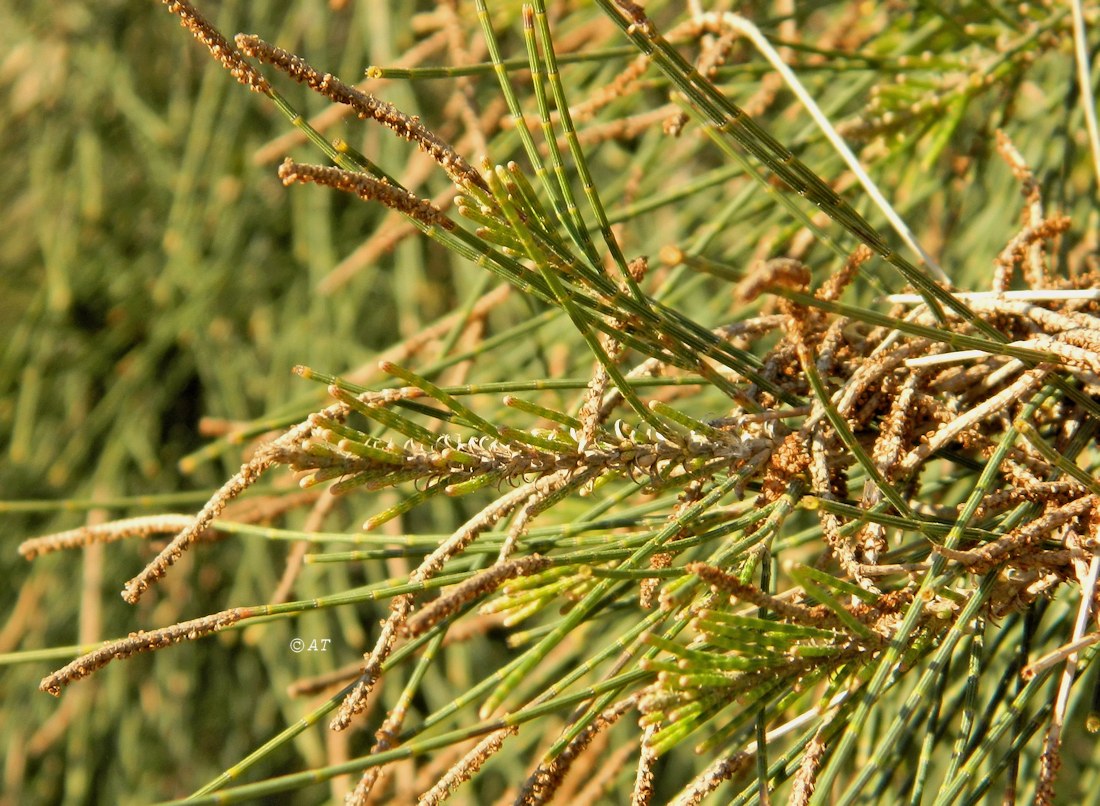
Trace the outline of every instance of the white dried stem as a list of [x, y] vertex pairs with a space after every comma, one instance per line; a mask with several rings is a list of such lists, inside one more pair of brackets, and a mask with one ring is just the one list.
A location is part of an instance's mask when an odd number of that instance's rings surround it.
[[1010, 386], [945, 424], [928, 438], [926, 442], [911, 450], [901, 462], [900, 469], [903, 474], [915, 471], [932, 453], [946, 446], [967, 429], [973, 428], [987, 418], [1001, 412], [1012, 404], [1041, 386], [1051, 371], [1049, 366], [1041, 365], [1026, 373]]

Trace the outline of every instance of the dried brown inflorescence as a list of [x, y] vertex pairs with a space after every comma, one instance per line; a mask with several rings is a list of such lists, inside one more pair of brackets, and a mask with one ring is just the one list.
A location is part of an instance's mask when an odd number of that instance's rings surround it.
[[133, 537], [148, 537], [159, 534], [175, 534], [190, 527], [194, 520], [192, 515], [167, 514], [151, 516], [143, 516], [81, 527], [24, 541], [19, 547], [19, 554], [29, 561], [51, 552], [83, 547], [97, 543], [111, 542]]
[[[166, 574], [168, 570], [182, 555], [209, 527], [230, 502], [255, 483], [275, 462], [273, 450], [264, 450], [247, 463], [211, 498], [191, 524], [180, 531], [172, 541], [136, 576], [125, 584], [122, 595], [127, 602], [133, 604], [158, 580]], [[298, 436], [293, 429], [282, 440]]]
[[248, 608], [234, 608], [222, 612], [183, 622], [168, 627], [150, 631], [137, 631], [124, 639], [113, 641], [98, 649], [84, 655], [42, 679], [40, 689], [56, 696], [69, 684], [85, 677], [115, 660], [123, 659], [144, 652], [160, 649], [187, 640], [193, 640], [225, 628], [253, 615], [254, 611]]
[[468, 603], [480, 600], [514, 577], [534, 574], [546, 569], [552, 564], [549, 560], [537, 554], [533, 554], [526, 557], [499, 563], [459, 585], [445, 595], [419, 610], [403, 627], [403, 633], [408, 637], [414, 637], [423, 633], [440, 622], [457, 613]]
[[611, 727], [624, 715], [637, 706], [637, 697], [631, 696], [617, 702], [603, 711], [570, 741], [555, 757], [543, 760], [528, 777], [521, 787], [517, 802], [529, 806], [551, 802], [570, 770], [597, 736]]
[[513, 727], [493, 732], [480, 741], [442, 776], [431, 789], [421, 794], [418, 798], [419, 806], [436, 806], [446, 801], [461, 784], [473, 777], [489, 758], [500, 750], [505, 740], [516, 733], [518, 729]]
[[376, 201], [426, 224], [441, 226], [446, 229], [453, 229], [455, 224], [430, 202], [419, 198], [403, 189], [361, 173], [344, 170], [336, 167], [300, 164], [288, 158], [280, 166], [278, 173], [285, 186], [297, 183], [311, 183], [323, 185], [356, 195], [366, 201]]
[[244, 59], [243, 55], [226, 40], [208, 20], [197, 11], [192, 4], [183, 0], [163, 0], [170, 12], [179, 16], [181, 25], [189, 30], [198, 41], [207, 47], [215, 59], [239, 81], [253, 91], [269, 95], [271, 89], [270, 84], [253, 66]]
[[335, 102], [349, 106], [362, 119], [376, 120], [399, 136], [414, 143], [435, 160], [460, 188], [468, 185], [485, 188], [484, 181], [474, 168], [446, 142], [421, 123], [419, 117], [405, 114], [394, 106], [342, 81], [329, 73], [321, 73], [300, 57], [268, 43], [256, 36], [241, 34], [236, 37], [237, 46], [245, 53], [284, 72], [293, 79]]

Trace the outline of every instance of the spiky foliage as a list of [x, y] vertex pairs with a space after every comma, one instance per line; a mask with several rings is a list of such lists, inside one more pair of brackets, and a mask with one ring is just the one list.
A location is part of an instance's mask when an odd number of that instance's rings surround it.
[[[1100, 307], [1095, 260], [1097, 142], [1087, 80], [1069, 103], [1033, 92], [1075, 75], [1061, 45], [1097, 22], [1058, 6], [977, 6], [950, 13], [839, 5], [753, 22], [729, 11], [600, 0], [599, 8], [491, 7], [480, 0], [472, 8], [440, 3], [425, 25], [446, 35], [454, 66], [367, 71], [370, 78], [452, 79], [461, 133], [438, 135], [428, 114], [412, 115], [252, 34], [228, 41], [187, 2], [166, 5], [240, 82], [268, 97], [333, 164], [282, 163], [283, 184], [321, 184], [389, 207], [425, 236], [521, 292], [533, 312], [526, 322], [499, 324], [507, 296], [489, 289], [427, 340], [439, 344], [438, 361], [379, 361], [380, 380], [364, 385], [301, 366], [299, 375], [324, 382], [331, 400], [262, 443], [194, 519], [135, 519], [27, 541], [27, 557], [97, 541], [169, 531], [176, 535], [123, 589], [128, 603], [148, 597], [201, 537], [259, 531], [225, 509], [263, 476], [284, 468], [321, 497], [287, 499], [313, 507], [301, 528], [266, 526], [263, 534], [298, 541], [271, 603], [243, 605], [106, 644], [44, 679], [51, 694], [118, 658], [277, 617], [390, 601], [353, 670], [297, 684], [299, 691], [344, 688], [196, 793], [198, 802], [256, 797], [354, 773], [349, 800], [441, 801], [473, 778], [479, 803], [495, 792], [483, 779], [498, 764], [510, 796], [523, 803], [597, 798], [609, 790], [633, 801], [850, 803], [858, 799], [974, 802], [994, 788], [1053, 803], [1070, 705], [1089, 695], [1074, 673], [1092, 659], [1099, 486], [1093, 477], [1100, 377]], [[279, 73], [413, 144], [450, 184], [430, 200], [345, 141], [330, 142], [281, 93]], [[251, 784], [230, 785], [274, 750], [328, 717], [333, 731], [369, 724], [374, 740], [349, 759]], [[301, 577], [332, 565], [405, 559], [399, 577], [293, 601]], [[443, 536], [417, 535], [418, 512], [454, 499], [463, 521]], [[441, 695], [449, 656], [465, 652], [482, 658], [476, 677]], [[526, 377], [498, 378], [494, 356], [524, 351]], [[372, 708], [386, 683], [403, 687], [382, 714]], [[516, 626], [502, 652], [485, 631]], [[319, 547], [342, 542], [376, 546], [338, 554]], [[355, 517], [367, 534], [329, 527]], [[425, 775], [386, 775], [404, 763]], [[1053, 172], [1051, 142], [1066, 150]]]

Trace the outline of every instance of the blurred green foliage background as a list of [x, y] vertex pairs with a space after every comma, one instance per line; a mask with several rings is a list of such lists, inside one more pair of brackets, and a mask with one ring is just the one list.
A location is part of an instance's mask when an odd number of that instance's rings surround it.
[[[9, 166], [0, 176], [0, 457], [0, 498], [9, 501], [113, 498], [183, 492], [175, 501], [92, 511], [92, 519], [165, 510], [192, 512], [239, 462], [239, 448], [181, 475], [177, 461], [201, 446], [200, 417], [238, 423], [321, 394], [289, 372], [299, 362], [341, 373], [447, 309], [476, 275], [451, 277], [438, 255], [431, 283], [424, 243], [413, 238], [353, 276], [333, 294], [313, 293], [318, 283], [383, 218], [385, 211], [316, 187], [284, 192], [271, 162], [257, 163], [256, 149], [289, 129], [269, 104], [242, 91], [156, 2], [7, 2], [0, 5], [0, 148]], [[281, 688], [313, 662], [285, 652], [287, 635], [264, 636], [267, 656], [234, 637], [108, 670], [98, 683], [57, 701], [37, 691], [37, 680], [56, 660], [3, 668], [0, 744], [2, 798], [9, 803], [136, 803], [186, 794], [254, 747], [290, 717]], [[131, 609], [116, 595], [122, 581], [148, 560], [149, 547], [126, 546], [53, 556], [29, 566], [14, 550], [26, 536], [79, 526], [90, 516], [78, 504], [76, 512], [3, 512], [0, 652], [80, 644], [221, 609], [228, 602], [266, 601], [280, 572], [282, 552], [255, 545], [215, 547], [216, 562], [195, 575], [190, 567], [146, 605]], [[204, 9], [225, 32], [254, 30], [356, 77], [368, 63], [389, 61], [412, 41], [408, 2], [351, 3], [341, 10], [319, 0], [288, 3], [207, 3]], [[405, 145], [359, 128], [343, 135], [398, 167], [408, 160]], [[315, 738], [297, 749], [318, 761], [322, 750]], [[392, 99], [417, 105], [406, 86], [394, 86]]]

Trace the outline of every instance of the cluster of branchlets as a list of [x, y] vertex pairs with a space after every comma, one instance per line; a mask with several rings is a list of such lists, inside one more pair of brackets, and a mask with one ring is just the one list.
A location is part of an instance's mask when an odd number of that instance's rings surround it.
[[[664, 723], [675, 724], [682, 709], [718, 710], [737, 698], [760, 695], [761, 690], [797, 690], [831, 675], [846, 664], [884, 649], [897, 626], [901, 612], [913, 599], [916, 590], [908, 586], [879, 596], [871, 603], [848, 604], [836, 609], [821, 604], [809, 606], [795, 599], [776, 597], [714, 566], [699, 562], [687, 564], [686, 569], [712, 588], [713, 594], [696, 603], [691, 628], [695, 636], [675, 665], [665, 660], [643, 660], [643, 666], [657, 673], [656, 681], [646, 689], [639, 702], [643, 725], [656, 728]], [[936, 617], [936, 608], [928, 608], [921, 618], [917, 629], [930, 633], [942, 631], [950, 622]], [[775, 617], [770, 621], [737, 613], [742, 605], [755, 605]], [[709, 662], [697, 660], [705, 655]]]
[[387, 442], [377, 449], [376, 440], [330, 418], [314, 415], [310, 421], [316, 426], [304, 440], [279, 445], [272, 457], [301, 475], [300, 484], [305, 487], [336, 479], [340, 493], [361, 486], [372, 490], [411, 480], [424, 487], [458, 484], [487, 476], [512, 485], [560, 471], [612, 473], [660, 485], [704, 465], [716, 463], [713, 469], [734, 472], [744, 462], [771, 452], [775, 422], [753, 423], [736, 432], [732, 427], [720, 432], [729, 437], [721, 441], [691, 433], [676, 443], [665, 435], [645, 429], [630, 430], [621, 423], [584, 445], [568, 432], [549, 432], [540, 445], [518, 439], [505, 440], [486, 436], [466, 437], [442, 436], [429, 448], [411, 440], [399, 447]]
[[[729, 609], [713, 596], [702, 598], [694, 624], [698, 643], [722, 668], [693, 669], [691, 654], [674, 664], [659, 660], [647, 664], [658, 676], [637, 704], [657, 747], [663, 724], [674, 724], [683, 709], [719, 710], [737, 697], [806, 686], [887, 646], [904, 609], [912, 601], [911, 572], [927, 569], [930, 545], [922, 543], [914, 563], [899, 563], [890, 555], [885, 529], [856, 515], [840, 516], [825, 503], [851, 505], [854, 494], [863, 512], [888, 510], [882, 482], [902, 492], [905, 515], [937, 500], [933, 478], [924, 478], [928, 464], [955, 456], [987, 460], [1036, 395], [1048, 390], [1058, 373], [1089, 384], [1100, 361], [1091, 333], [1100, 331], [1100, 308], [1093, 294], [1072, 294], [1023, 302], [1003, 295], [974, 299], [972, 307], [1018, 347], [1037, 351], [1050, 360], [1036, 362], [995, 353], [949, 352], [941, 341], [825, 315], [808, 304], [779, 299], [783, 338], [764, 355], [762, 376], [781, 390], [808, 399], [814, 392], [810, 372], [827, 379], [827, 400], [817, 397], [797, 427], [736, 411], [707, 423], [707, 430], [677, 441], [664, 434], [602, 424], [610, 409], [585, 405], [584, 431], [531, 431], [523, 438], [441, 436], [435, 442], [381, 443], [330, 417], [314, 417], [300, 440], [283, 442], [272, 457], [300, 473], [306, 485], [330, 481], [342, 490], [410, 482], [456, 489], [480, 477], [519, 485], [554, 478], [543, 488], [521, 489], [528, 513], [544, 505], [546, 496], [586, 473], [681, 484], [690, 502], [705, 481], [746, 470], [761, 507], [791, 495], [816, 498], [827, 547], [842, 574], [876, 596], [872, 602], [834, 606], [774, 597], [718, 568], [695, 563], [685, 569], [736, 604], [764, 609], [804, 632], [803, 640], [787, 641], [781, 651], [752, 641], [725, 655]], [[974, 523], [992, 530], [1006, 509], [1028, 502], [1037, 509], [1030, 518], [993, 541], [930, 548], [968, 570], [1004, 572], [986, 611], [992, 618], [1023, 607], [1074, 576], [1083, 548], [1067, 534], [1087, 531], [1097, 502], [1084, 482], [1059, 478], [1062, 468], [1025, 440], [1012, 443], [1000, 468], [1000, 489], [980, 506]], [[1086, 400], [1067, 398], [1029, 413], [1033, 427], [1063, 449], [1089, 415]], [[810, 271], [795, 260], [766, 263], [742, 288], [743, 295], [809, 291]], [[855, 461], [825, 408], [830, 405], [854, 439], [866, 447], [879, 479], [865, 479], [861, 496], [849, 488]], [[949, 626], [954, 601], [934, 595], [914, 630], [914, 653]], [[452, 615], [470, 598], [485, 598], [513, 569], [503, 565], [462, 589], [461, 600], [444, 598], [423, 624], [435, 623], [436, 611]], [[978, 335], [974, 325], [953, 316], [942, 322], [919, 301], [911, 311], [902, 301], [893, 312], [895, 317], [969, 336]], [[868, 255], [859, 252], [815, 293], [818, 300], [835, 300]], [[395, 635], [422, 628], [405, 602], [395, 613]], [[780, 411], [779, 399], [750, 385], [745, 395], [768, 411]], [[374, 407], [396, 406], [402, 395], [364, 395]], [[1011, 271], [1030, 259], [1028, 249], [1014, 249], [1006, 259]], [[1092, 280], [1087, 277], [1052, 285], [1075, 292]], [[664, 552], [657, 567], [671, 567], [676, 558]], [[758, 335], [772, 331], [771, 326], [741, 331]], [[1040, 246], [1061, 230], [1045, 230]], [[546, 566], [541, 559], [525, 574]], [[781, 656], [783, 675], [774, 674]]]
[[1064, 17], [1052, 26], [1047, 15], [1034, 18], [1025, 13], [1018, 18], [1019, 36], [986, 41], [965, 59], [945, 58], [926, 50], [921, 56], [900, 56], [893, 66], [894, 82], [879, 84], [871, 90], [871, 101], [858, 117], [841, 123], [837, 128], [847, 139], [867, 141], [884, 136], [902, 136], [921, 127], [926, 122], [1022, 76], [1042, 53], [1058, 47], [1065, 41], [1070, 22]]

